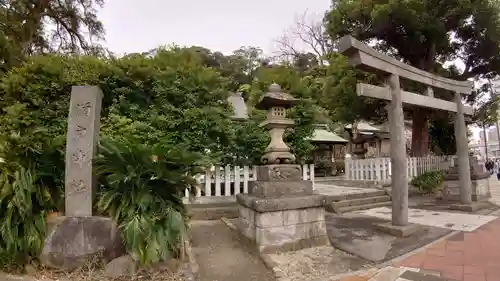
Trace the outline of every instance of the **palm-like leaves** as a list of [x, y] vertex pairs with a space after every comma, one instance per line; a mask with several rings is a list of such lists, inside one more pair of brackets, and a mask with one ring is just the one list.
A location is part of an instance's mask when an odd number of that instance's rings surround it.
[[49, 209], [52, 204], [52, 199], [48, 188], [38, 182], [36, 175], [31, 171], [18, 166], [14, 172], [3, 165], [0, 178], [0, 264], [21, 265], [29, 259], [37, 257], [42, 247], [46, 232], [45, 215], [45, 211]]
[[151, 264], [167, 258], [178, 251], [180, 239], [186, 228], [186, 210], [182, 200], [184, 190], [196, 182], [191, 176], [199, 172], [204, 159], [202, 155], [190, 152], [181, 146], [172, 147], [164, 144], [159, 144], [154, 147], [148, 147], [142, 144], [118, 142], [110, 140], [102, 140], [100, 148], [100, 152], [95, 161], [95, 168], [101, 184], [101, 191], [97, 205], [100, 212], [104, 212], [119, 222], [129, 252], [144, 264]]

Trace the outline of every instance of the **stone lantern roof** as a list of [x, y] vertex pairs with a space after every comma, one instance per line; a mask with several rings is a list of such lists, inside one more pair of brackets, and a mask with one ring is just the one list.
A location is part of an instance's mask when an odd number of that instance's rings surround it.
[[269, 109], [273, 107], [282, 107], [286, 109], [290, 108], [296, 105], [300, 101], [289, 94], [281, 91], [281, 87], [277, 84], [273, 84], [269, 86], [269, 90], [255, 107], [257, 109], [261, 110], [265, 110]]

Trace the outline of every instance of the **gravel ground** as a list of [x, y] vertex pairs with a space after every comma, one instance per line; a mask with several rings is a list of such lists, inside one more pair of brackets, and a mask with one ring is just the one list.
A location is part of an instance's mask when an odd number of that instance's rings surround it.
[[270, 254], [268, 257], [274, 266], [273, 270], [279, 281], [310, 281], [334, 276], [340, 274], [363, 269], [371, 267], [371, 264], [367, 261], [331, 247], [325, 246], [279, 254]]

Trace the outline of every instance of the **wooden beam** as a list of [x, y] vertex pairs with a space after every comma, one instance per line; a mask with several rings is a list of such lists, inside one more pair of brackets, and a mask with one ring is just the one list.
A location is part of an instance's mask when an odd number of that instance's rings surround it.
[[[421, 107], [425, 107], [430, 108], [452, 112], [456, 112], [458, 111], [456, 103], [428, 96], [416, 94], [411, 92], [403, 91], [401, 93], [403, 103]], [[357, 94], [360, 96], [364, 96], [373, 98], [386, 100], [391, 101], [391, 95], [389, 87], [382, 87], [369, 84], [362, 83], [358, 83], [356, 87], [357, 89]], [[464, 106], [464, 113], [467, 115], [472, 115], [473, 111], [472, 107], [468, 106]]]
[[403, 78], [419, 82], [431, 87], [439, 88], [467, 95], [469, 95], [473, 86], [473, 81], [459, 81], [446, 78], [424, 71], [399, 61], [387, 55], [380, 53], [367, 45], [357, 40], [351, 36], [345, 36], [340, 39], [338, 46], [339, 52], [347, 56], [348, 56], [350, 63], [356, 66], [363, 66], [370, 69], [387, 74], [395, 74]]

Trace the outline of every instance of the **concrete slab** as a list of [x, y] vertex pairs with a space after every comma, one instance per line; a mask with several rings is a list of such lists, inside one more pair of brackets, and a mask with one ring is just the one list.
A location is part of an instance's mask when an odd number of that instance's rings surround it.
[[[409, 222], [429, 226], [444, 228], [454, 230], [470, 232], [487, 223], [497, 218], [498, 217], [487, 215], [481, 215], [433, 211], [417, 209], [409, 209], [408, 216], [409, 214]], [[353, 212], [358, 215], [364, 215], [387, 220], [391, 220], [391, 208], [386, 207], [385, 207]]]
[[361, 194], [369, 192], [375, 192], [380, 191], [379, 189], [371, 188], [366, 188], [352, 187], [342, 186], [331, 184], [325, 184], [315, 182], [315, 193], [318, 194], [329, 196], [347, 195], [350, 194]]
[[332, 243], [335, 247], [373, 262], [380, 263], [410, 252], [448, 234], [452, 230], [435, 227], [421, 226], [414, 235], [407, 237], [397, 237], [378, 231], [374, 225], [378, 223], [384, 223], [388, 221], [380, 218], [361, 215], [354, 213], [348, 213], [341, 216], [333, 214], [329, 214], [325, 216], [327, 227], [328, 235]]
[[375, 224], [375, 228], [380, 231], [384, 232], [397, 237], [406, 237], [411, 235], [417, 232], [420, 226], [415, 224], [409, 224], [404, 226], [400, 226], [394, 225], [390, 222], [386, 222], [386, 223], [379, 224]]
[[474, 202], [471, 204], [454, 204], [449, 207], [451, 211], [452, 210], [457, 210], [465, 212], [474, 213], [478, 211], [479, 210], [487, 208], [489, 205], [489, 203], [487, 202]]

